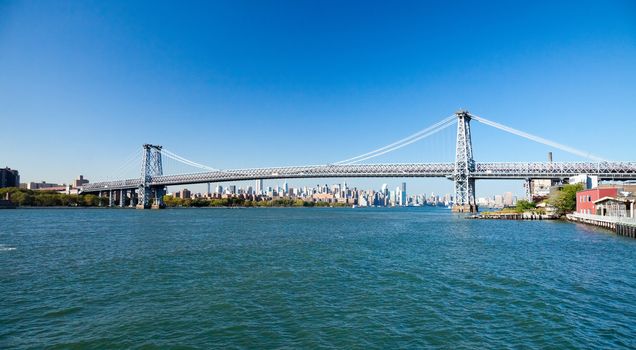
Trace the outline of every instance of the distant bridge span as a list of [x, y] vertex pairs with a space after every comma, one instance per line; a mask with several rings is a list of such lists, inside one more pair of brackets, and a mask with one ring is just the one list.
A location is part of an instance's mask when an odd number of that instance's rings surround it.
[[[166, 186], [265, 179], [310, 178], [350, 178], [373, 177], [435, 177], [453, 179], [455, 163], [411, 163], [409, 164], [375, 164], [353, 165], [325, 165], [240, 169], [173, 175], [154, 176], [148, 184], [152, 186]], [[602, 180], [636, 180], [636, 162], [605, 162], [601, 163], [585, 162], [560, 162], [544, 163], [540, 162], [526, 163], [475, 163], [475, 171], [471, 173], [473, 179], [544, 179], [567, 178], [581, 174], [596, 175]], [[97, 192], [107, 190], [131, 189], [139, 187], [142, 182], [140, 178], [114, 181], [92, 183], [82, 186], [82, 192]]]

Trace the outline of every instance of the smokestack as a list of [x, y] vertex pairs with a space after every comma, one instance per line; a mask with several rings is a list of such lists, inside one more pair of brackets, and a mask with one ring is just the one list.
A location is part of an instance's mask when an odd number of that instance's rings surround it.
[[553, 156], [552, 152], [548, 152], [548, 162], [552, 163], [553, 161]]

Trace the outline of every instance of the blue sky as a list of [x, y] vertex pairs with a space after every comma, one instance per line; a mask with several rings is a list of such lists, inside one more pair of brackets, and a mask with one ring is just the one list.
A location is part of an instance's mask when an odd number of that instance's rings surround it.
[[[67, 182], [80, 173], [93, 180], [109, 177], [143, 143], [156, 143], [190, 159], [218, 168], [228, 168], [328, 163], [354, 156], [390, 143], [434, 123], [462, 107], [489, 119], [611, 159], [636, 160], [634, 148], [636, 84], [636, 3], [628, 1], [549, 1], [359, 2], [326, 1], [224, 2], [32, 1], [18, 2], [0, 0], [0, 123], [2, 130], [0, 165], [18, 169], [24, 181]], [[554, 151], [556, 160], [579, 160], [573, 156], [474, 123], [473, 138], [476, 161], [543, 161], [547, 151]], [[407, 162], [452, 161], [454, 131], [448, 130], [430, 139], [373, 160], [377, 162]], [[452, 185], [449, 181], [407, 179], [413, 191], [451, 191]], [[523, 193], [517, 182], [478, 183], [478, 196], [510, 190]], [[384, 180], [348, 180], [364, 187], [379, 187]], [[393, 188], [400, 180], [389, 180]]]

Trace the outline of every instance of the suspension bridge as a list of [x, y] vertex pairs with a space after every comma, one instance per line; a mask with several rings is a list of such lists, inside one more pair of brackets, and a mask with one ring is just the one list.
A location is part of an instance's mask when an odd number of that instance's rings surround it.
[[[510, 179], [525, 180], [527, 194], [533, 179], [550, 179], [562, 182], [566, 179], [581, 174], [598, 176], [599, 180], [636, 180], [636, 162], [612, 162], [591, 154], [472, 114], [463, 110], [407, 137], [375, 150], [350, 158], [329, 164], [319, 165], [241, 169], [216, 169], [187, 159], [158, 145], [144, 144], [142, 150], [141, 177], [92, 183], [81, 186], [80, 193], [96, 193], [100, 196], [108, 196], [110, 205], [128, 206], [140, 208], [162, 208], [167, 186], [206, 183], [268, 179], [363, 177], [437, 177], [452, 180], [455, 186], [455, 200], [453, 210], [457, 212], [476, 212], [475, 181], [485, 179]], [[472, 120], [504, 131], [590, 160], [586, 162], [534, 162], [482, 163], [474, 161], [470, 124]], [[456, 124], [455, 162], [444, 163], [359, 164], [365, 161], [396, 150], [426, 138]], [[203, 170], [199, 172], [170, 175], [163, 175], [163, 157]]]

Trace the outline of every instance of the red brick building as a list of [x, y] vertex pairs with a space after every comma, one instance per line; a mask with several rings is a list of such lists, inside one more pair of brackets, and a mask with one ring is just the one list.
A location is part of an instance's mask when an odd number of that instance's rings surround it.
[[583, 214], [597, 214], [595, 208], [594, 201], [604, 197], [617, 197], [618, 191], [617, 187], [609, 187], [605, 188], [598, 188], [586, 190], [581, 191], [576, 193], [576, 212]]

